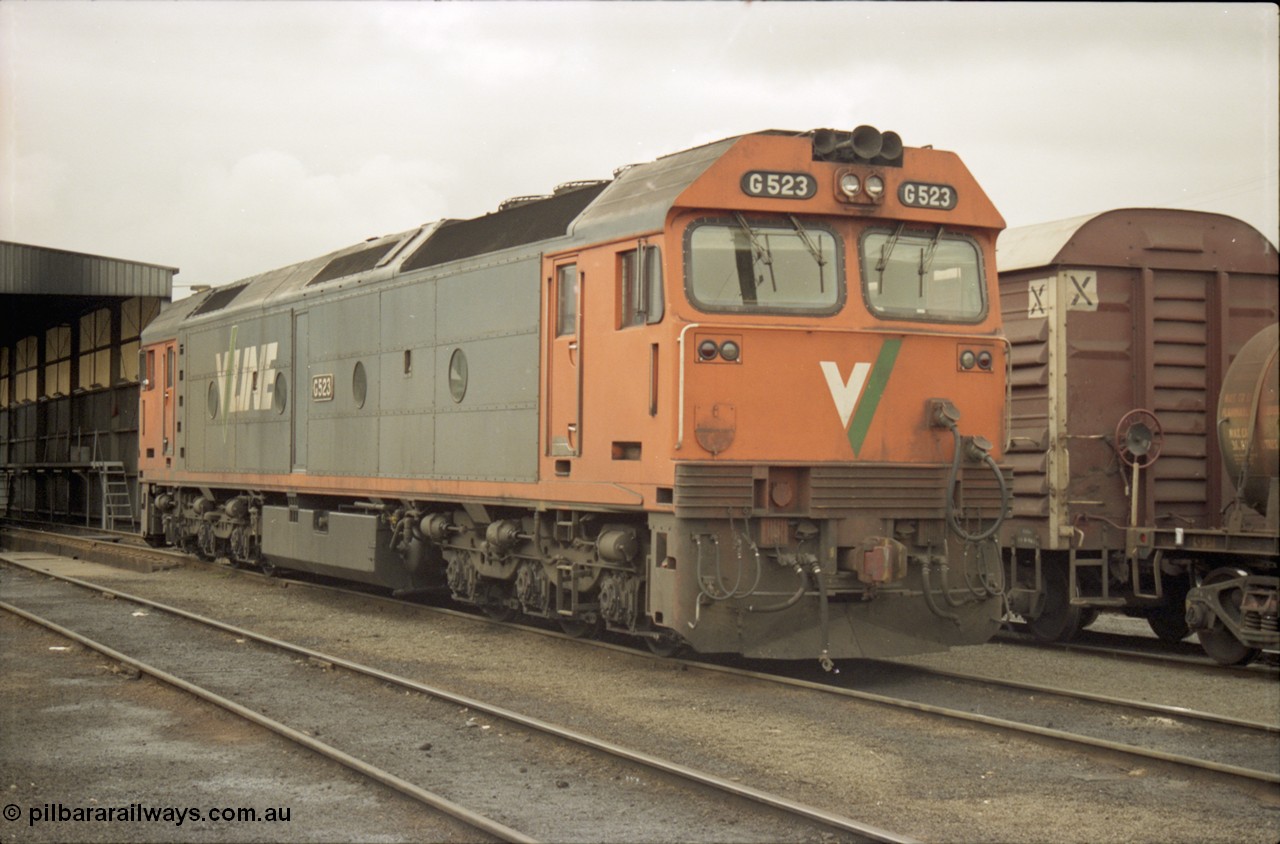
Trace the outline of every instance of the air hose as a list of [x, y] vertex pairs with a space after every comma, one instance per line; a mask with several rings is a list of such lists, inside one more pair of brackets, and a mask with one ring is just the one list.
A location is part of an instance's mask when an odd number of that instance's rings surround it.
[[[953, 460], [948, 479], [946, 501], [946, 519], [952, 531], [966, 542], [979, 542], [994, 536], [1002, 525], [1010, 503], [1010, 492], [1002, 472], [989, 452], [989, 444], [983, 445], [976, 437], [962, 438], [954, 424], [948, 425], [955, 442]], [[987, 465], [995, 476], [1000, 492], [1001, 501], [999, 513], [990, 527], [978, 533], [969, 533], [961, 526], [956, 512], [955, 495], [959, 481], [959, 471], [962, 457], [965, 452], [972, 458], [980, 461]]]

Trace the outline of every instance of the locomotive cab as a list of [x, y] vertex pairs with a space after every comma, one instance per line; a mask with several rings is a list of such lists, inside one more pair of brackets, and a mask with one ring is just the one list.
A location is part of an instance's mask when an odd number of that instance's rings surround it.
[[[888, 655], [988, 639], [999, 616], [1000, 568], [992, 535], [1003, 513], [1005, 480], [997, 465], [1005, 435], [1004, 400], [1008, 360], [992, 285], [993, 243], [1002, 222], [965, 169], [949, 153], [884, 147], [883, 136], [863, 126], [856, 153], [850, 136], [826, 132], [807, 137], [750, 136], [720, 153], [665, 206], [661, 229], [636, 240], [545, 260], [546, 475], [568, 483], [604, 483], [630, 477], [651, 501], [644, 568], [632, 585], [647, 584], [645, 613], [662, 636], [676, 635], [699, 650], [739, 652], [757, 656]], [[631, 175], [660, 183], [691, 162], [679, 160]], [[881, 153], [868, 152], [871, 134], [881, 138]]]

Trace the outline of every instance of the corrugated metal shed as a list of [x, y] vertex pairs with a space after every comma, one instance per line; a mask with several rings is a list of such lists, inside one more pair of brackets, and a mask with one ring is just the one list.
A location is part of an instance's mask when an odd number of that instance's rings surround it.
[[7, 345], [24, 336], [41, 334], [49, 326], [67, 323], [90, 310], [108, 305], [111, 301], [133, 298], [151, 298], [170, 301], [176, 268], [10, 242], [0, 241], [0, 345]]
[[0, 241], [0, 294], [170, 298], [176, 268], [104, 257], [17, 243]]

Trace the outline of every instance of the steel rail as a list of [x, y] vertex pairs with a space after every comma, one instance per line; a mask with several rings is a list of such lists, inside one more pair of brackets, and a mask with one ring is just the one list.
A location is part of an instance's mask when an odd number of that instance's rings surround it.
[[[1239, 676], [1250, 674], [1264, 675], [1271, 680], [1277, 672], [1276, 664], [1261, 659], [1245, 666], [1227, 666], [1214, 661], [1202, 652], [1199, 656], [1173, 653], [1150, 652], [1102, 646], [1079, 641], [1063, 642], [1045, 642], [1037, 640], [1029, 634], [1016, 631], [1002, 630], [995, 635], [1001, 643], [1017, 646], [1113, 656], [1118, 658], [1161, 665], [1176, 665], [1212, 672], [1230, 671]], [[1271, 655], [1275, 653], [1267, 650], [1264, 654]]]
[[1140, 701], [1094, 693], [976, 674], [971, 674], [909, 663], [886, 660], [871, 660], [911, 671], [964, 681], [1027, 691], [1073, 699], [1102, 703], [1155, 713], [1161, 715], [1202, 721], [1217, 724], [1272, 733], [1280, 733], [1280, 725], [1244, 719], [1177, 706]]
[[[926, 713], [932, 715], [979, 724], [1011, 732], [1020, 732], [1070, 744], [1081, 745], [1142, 758], [1205, 770], [1239, 778], [1273, 784], [1280, 783], [1280, 775], [1138, 746], [1000, 718], [882, 695], [837, 687], [815, 682], [802, 680], [695, 660], [673, 660], [668, 657], [656, 657], [638, 650], [608, 643], [585, 640], [581, 643], [628, 653], [641, 657], [679, 662], [690, 667], [834, 694], [867, 702]], [[554, 637], [572, 638], [553, 631], [546, 631], [452, 610], [424, 607], [422, 608], [503, 626], [517, 626], [522, 630], [530, 630]], [[304, 581], [288, 581], [312, 587], [342, 592], [376, 600], [388, 600], [398, 604], [405, 603], [392, 599], [322, 584], [314, 584]], [[484, 704], [463, 698], [456, 698], [458, 702], [488, 712]], [[746, 787], [724, 780], [724, 790], [734, 793]], [[59, 576], [22, 566], [38, 573], [72, 582], [77, 579]], [[435, 694], [425, 686], [414, 688], [427, 694]], [[182, 614], [183, 610], [156, 605], [160, 609], [166, 609]], [[77, 583], [89, 589], [103, 589], [86, 583]], [[320, 656], [324, 660], [343, 662], [339, 658]], [[1074, 696], [1082, 693], [1066, 691], [1065, 695]], [[508, 717], [500, 712], [494, 712], [495, 717]], [[147, 604], [147, 599], [131, 598]], [[675, 770], [670, 770], [676, 776], [684, 776]], [[535, 724], [528, 724], [532, 729], [540, 729]], [[582, 736], [585, 741], [596, 741], [588, 737]], [[249, 632], [227, 627], [231, 631]], [[1241, 726], [1253, 727], [1248, 721]], [[1219, 717], [1205, 712], [1208, 717]], [[17, 561], [5, 561], [20, 565]], [[447, 701], [455, 698], [444, 697]]]
[[765, 680], [902, 709], [912, 710], [996, 728], [1006, 731], [1026, 733], [1071, 744], [1076, 744], [1223, 774], [1249, 780], [1275, 784], [1280, 783], [1280, 775], [1127, 744], [950, 708], [802, 680], [725, 666], [694, 662], [689, 664], [706, 670], [722, 672], [732, 675]]
[[862, 823], [853, 819], [688, 767], [678, 763], [635, 750], [527, 715], [428, 685], [343, 658], [301, 646], [165, 604], [76, 578], [37, 569], [17, 560], [3, 559], [3, 563], [91, 591], [125, 600], [315, 660], [485, 714], [557, 738], [564, 740], [780, 811], [875, 841], [896, 844], [917, 844], [915, 839]]
[[291, 741], [464, 823], [506, 842], [536, 844], [537, 840], [368, 763], [265, 715], [149, 664], [136, 659], [40, 616], [0, 600], [0, 609], [78, 643], [110, 659], [228, 711], [241, 718], [271, 731]]

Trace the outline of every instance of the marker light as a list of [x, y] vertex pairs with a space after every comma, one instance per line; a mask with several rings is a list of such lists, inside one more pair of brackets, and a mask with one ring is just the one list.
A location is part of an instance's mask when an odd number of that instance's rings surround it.
[[698, 354], [700, 359], [706, 361], [712, 360], [717, 356], [718, 350], [717, 344], [712, 340], [708, 339], [701, 342], [698, 347]]
[[883, 195], [885, 187], [883, 179], [875, 175], [867, 177], [866, 185], [866, 189], [869, 196], [876, 199], [880, 198]]
[[992, 356], [990, 352], [986, 351], [981, 351], [978, 356], [978, 365], [981, 370], [990, 370], [992, 366]]
[[839, 185], [842, 192], [848, 197], [854, 197], [861, 191], [861, 181], [857, 175], [852, 173], [846, 173], [840, 179]]
[[961, 369], [967, 370], [972, 369], [976, 361], [976, 357], [973, 351], [969, 350], [965, 350], [961, 353], [960, 360]]
[[732, 362], [737, 361], [740, 356], [740, 348], [737, 343], [731, 340], [725, 340], [720, 347], [720, 354], [724, 360]]

